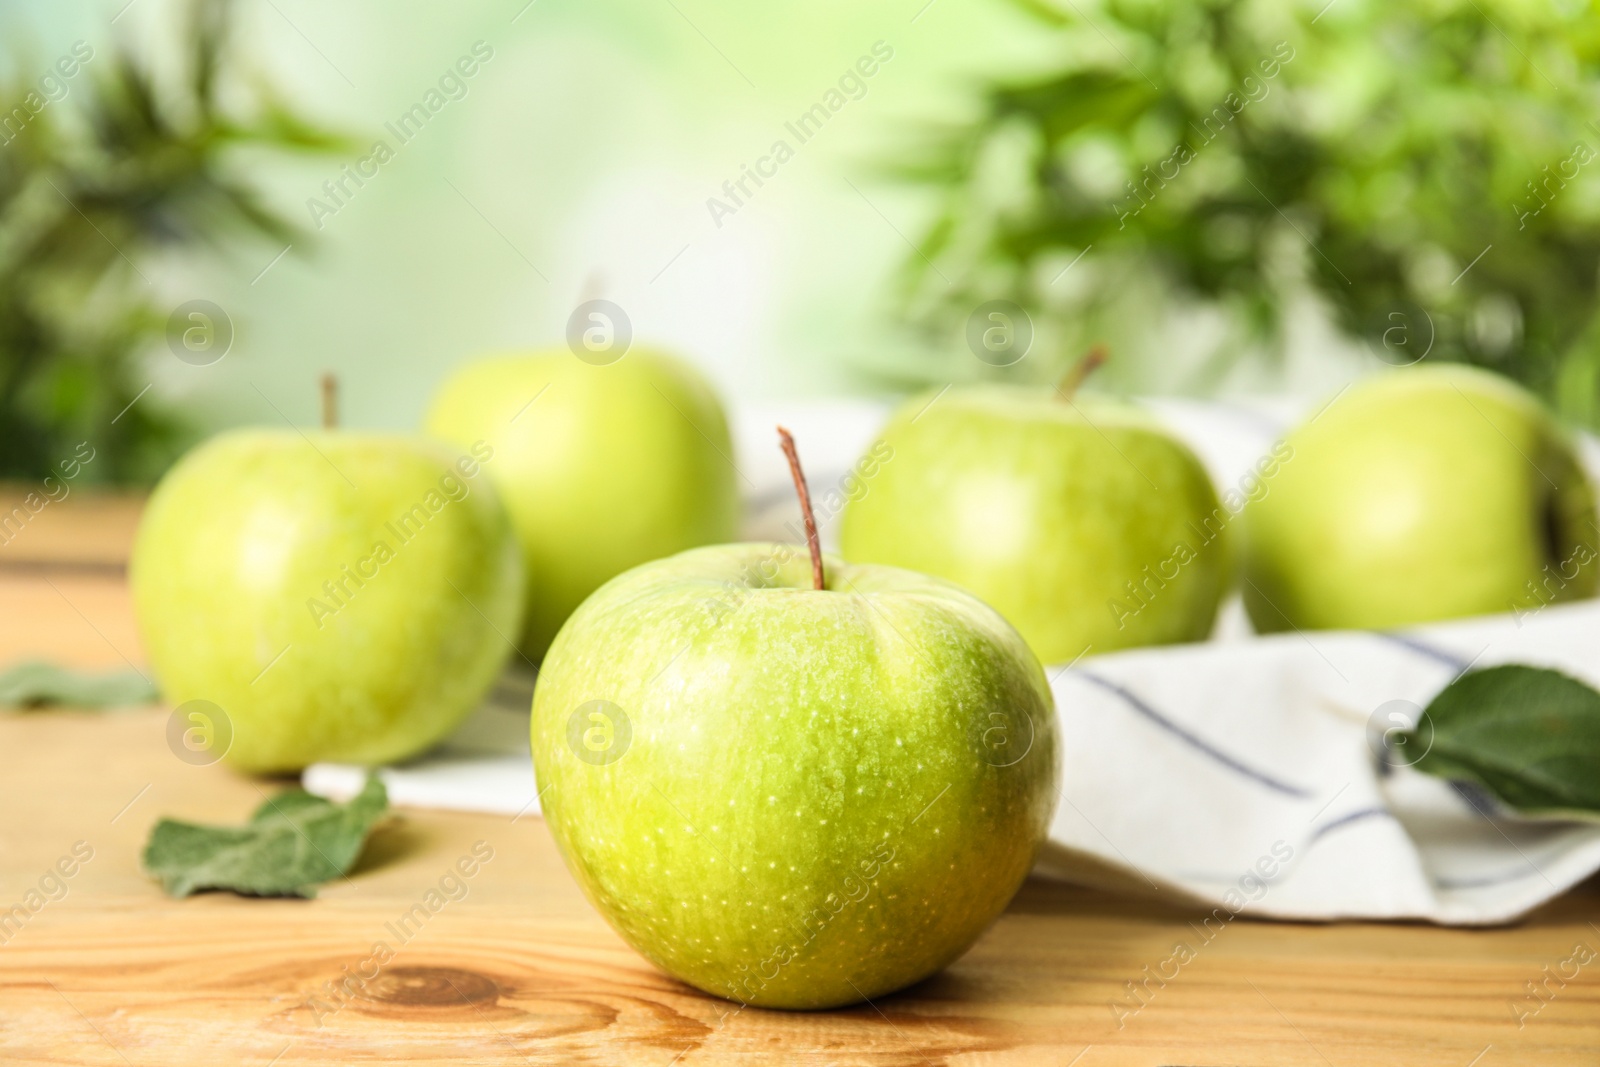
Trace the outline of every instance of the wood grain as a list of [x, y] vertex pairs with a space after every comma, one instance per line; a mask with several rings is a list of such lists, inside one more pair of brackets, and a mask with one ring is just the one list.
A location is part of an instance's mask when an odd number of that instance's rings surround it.
[[[906, 992], [854, 1010], [799, 1015], [746, 1009], [700, 994], [661, 974], [629, 950], [581, 898], [540, 820], [404, 811], [376, 834], [358, 869], [311, 902], [262, 901], [217, 894], [170, 902], [138, 871], [138, 851], [157, 816], [238, 820], [279, 784], [180, 762], [165, 746], [166, 711], [153, 708], [97, 714], [59, 711], [0, 715], [0, 1063], [113, 1065], [401, 1063], [695, 1065], [703, 1064], [1170, 1065], [1592, 1065], [1600, 1060], [1600, 958], [1537, 1001], [1526, 990], [1583, 944], [1600, 952], [1600, 885], [1592, 882], [1513, 927], [1476, 932], [1415, 925], [1232, 923], [1121, 1024], [1110, 1006], [1180, 941], [1197, 943], [1186, 912], [1035, 879], [973, 950], [945, 973]], [[139, 655], [123, 585], [115, 576], [8, 574], [0, 567], [0, 662], [42, 653], [85, 666], [117, 666]], [[6, 927], [4, 915], [77, 848], [93, 852], [38, 911]], [[479, 841], [494, 852], [471, 878], [445, 879]], [[394, 952], [382, 967], [369, 962], [379, 940]]]
[[59, 500], [50, 500], [40, 486], [14, 483], [0, 483], [0, 573], [26, 568], [35, 570], [43, 565], [103, 573], [119, 571], [126, 560], [141, 508], [142, 496], [67, 487], [68, 495]]

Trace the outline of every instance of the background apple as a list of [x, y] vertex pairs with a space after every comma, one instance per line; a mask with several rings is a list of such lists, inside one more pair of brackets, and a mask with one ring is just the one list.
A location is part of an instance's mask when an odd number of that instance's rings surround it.
[[1526, 609], [1595, 592], [1597, 577], [1595, 500], [1573, 446], [1533, 397], [1503, 378], [1457, 364], [1391, 371], [1350, 389], [1286, 439], [1293, 455], [1267, 483], [1267, 493], [1245, 507], [1245, 603], [1259, 631], [1305, 628], [1390, 628], [1433, 619]]
[[1228, 579], [1227, 516], [1204, 469], [1191, 451], [1136, 408], [1091, 396], [1068, 400], [1059, 390], [982, 385], [916, 397], [899, 409], [882, 435], [894, 455], [862, 496], [845, 507], [840, 549], [849, 560], [892, 564], [944, 577], [969, 589], [1006, 616], [1045, 663], [1070, 661], [1090, 649], [1098, 653], [1131, 646], [1203, 639], [1210, 633]]
[[437, 394], [426, 421], [429, 433], [463, 447], [478, 439], [493, 443], [497, 459], [488, 471], [508, 509], [523, 548], [527, 589], [523, 649], [531, 658], [541, 657], [565, 618], [603, 582], [637, 564], [699, 545], [733, 540], [738, 534], [739, 501], [732, 447], [725, 416], [711, 388], [691, 367], [675, 359], [635, 347], [610, 365], [592, 365], [563, 350], [534, 355], [509, 355], [472, 362], [449, 379]]
[[545, 816], [571, 869], [591, 901], [632, 946], [666, 970], [708, 992], [763, 1007], [818, 1008], [855, 1002], [916, 982], [957, 958], [1003, 909], [1027, 874], [1054, 807], [1057, 759], [1052, 699], [1040, 666], [1015, 631], [992, 610], [947, 582], [893, 568], [826, 562], [827, 588], [816, 591], [805, 549], [746, 543], [698, 549], [639, 567], [604, 585], [562, 628], [542, 668], [534, 699], [532, 746]]
[[238, 431], [213, 439], [184, 458], [159, 484], [142, 518], [130, 566], [135, 607], [145, 647], [169, 703], [204, 699], [220, 706], [233, 730], [227, 760], [250, 772], [292, 771], [320, 759], [375, 764], [415, 754], [445, 735], [476, 705], [510, 654], [520, 618], [520, 562], [511, 525], [478, 467], [494, 454], [483, 444], [460, 458], [444, 445], [419, 439], [324, 432]]

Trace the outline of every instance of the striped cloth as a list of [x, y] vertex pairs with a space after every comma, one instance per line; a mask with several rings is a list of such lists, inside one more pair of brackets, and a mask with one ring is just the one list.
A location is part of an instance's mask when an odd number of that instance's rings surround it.
[[1600, 661], [1593, 652], [1600, 629], [1600, 605], [1548, 606], [1522, 622], [1500, 615], [1391, 635], [1345, 632], [1288, 635], [1106, 655], [1052, 673], [1062, 730], [1063, 788], [1042, 869], [1076, 881], [1160, 894], [1177, 893], [1235, 912], [1290, 919], [1422, 919], [1451, 924], [1489, 924], [1513, 919], [1600, 869], [1600, 823], [1518, 819], [1475, 790], [1458, 788], [1410, 768], [1411, 758], [1383, 745], [1381, 732], [1391, 725], [1414, 722], [1421, 707], [1464, 669], [1513, 662], [1555, 667], [1600, 686]]
[[[1467, 926], [1511, 921], [1600, 869], [1600, 823], [1520, 819], [1498, 809], [1487, 796], [1413, 771], [1413, 758], [1382, 742], [1385, 729], [1411, 723], [1434, 695], [1466, 668], [1513, 662], [1555, 667], [1600, 687], [1600, 601], [1429, 626], [1397, 634], [1342, 632], [1253, 636], [1236, 598], [1226, 605], [1210, 643], [1113, 653], [1047, 669], [1058, 707], [1063, 768], [1061, 797], [1037, 873], [1124, 892], [1185, 901], [1211, 910], [1208, 928], [1240, 914], [1293, 920], [1415, 919]], [[792, 540], [793, 496], [772, 427], [780, 421], [794, 432], [806, 464], [826, 544], [836, 542], [838, 511], [826, 501], [873, 439], [888, 409], [870, 401], [843, 401], [743, 409], [735, 419], [740, 474], [747, 498], [747, 538]], [[526, 733], [532, 678], [512, 673], [453, 739], [419, 761], [382, 771], [396, 805], [525, 814], [538, 811]], [[1240, 487], [1247, 472], [1297, 414], [1292, 405], [1156, 401], [1150, 405], [1197, 451], [1221, 489]], [[358, 768], [318, 764], [305, 772], [306, 789], [328, 796], [354, 795], [365, 772]], [[1584, 441], [1591, 469], [1600, 469], [1600, 447]]]

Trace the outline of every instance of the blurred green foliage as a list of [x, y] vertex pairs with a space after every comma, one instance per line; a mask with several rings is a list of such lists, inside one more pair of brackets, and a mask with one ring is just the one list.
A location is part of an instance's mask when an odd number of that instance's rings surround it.
[[1200, 307], [1222, 322], [1186, 387], [1202, 389], [1229, 373], [1248, 352], [1281, 359], [1308, 294], [1381, 360], [1460, 359], [1496, 368], [1530, 385], [1575, 420], [1600, 426], [1600, 323], [1595, 315], [1600, 244], [1600, 19], [1595, 4], [1557, 0], [1058, 0], [1018, 0], [1059, 43], [1060, 62], [1044, 73], [1010, 74], [983, 87], [975, 117], [926, 132], [895, 169], [943, 191], [942, 209], [904, 274], [909, 317], [942, 337], [959, 336], [968, 313], [984, 299], [1009, 298], [1031, 310], [1049, 373], [1097, 336], [1123, 340], [1159, 370], [1172, 312]]
[[158, 254], [216, 248], [236, 236], [255, 235], [279, 246], [304, 240], [288, 223], [264, 207], [232, 162], [240, 147], [327, 149], [342, 142], [299, 119], [268, 90], [255, 86], [248, 119], [219, 103], [219, 78], [229, 64], [229, 0], [192, 0], [182, 21], [184, 69], [157, 73], [122, 45], [106, 52], [82, 42], [56, 60], [18, 54], [7, 58], [11, 77], [0, 84], [0, 478], [39, 478], [73, 455], [78, 442], [89, 441], [98, 455], [82, 476], [95, 481], [146, 482], [159, 474], [189, 439], [184, 421], [149, 394], [133, 403], [150, 380], [139, 362], [162, 337], [171, 308], [156, 289], [149, 260]]

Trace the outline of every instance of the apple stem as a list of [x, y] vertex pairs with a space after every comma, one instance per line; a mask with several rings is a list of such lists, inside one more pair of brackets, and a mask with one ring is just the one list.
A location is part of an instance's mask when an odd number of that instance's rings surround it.
[[1105, 344], [1096, 344], [1066, 372], [1056, 386], [1065, 401], [1070, 402], [1086, 379], [1108, 360], [1109, 354]]
[[321, 377], [321, 406], [322, 428], [330, 431], [336, 429], [338, 424], [338, 384], [336, 376], [331, 372], [325, 372]]
[[786, 455], [801, 507], [812, 566], [814, 588], [818, 591], [825, 590], [825, 579], [819, 535], [806, 481], [792, 434], [780, 424], [777, 429], [782, 449]]

